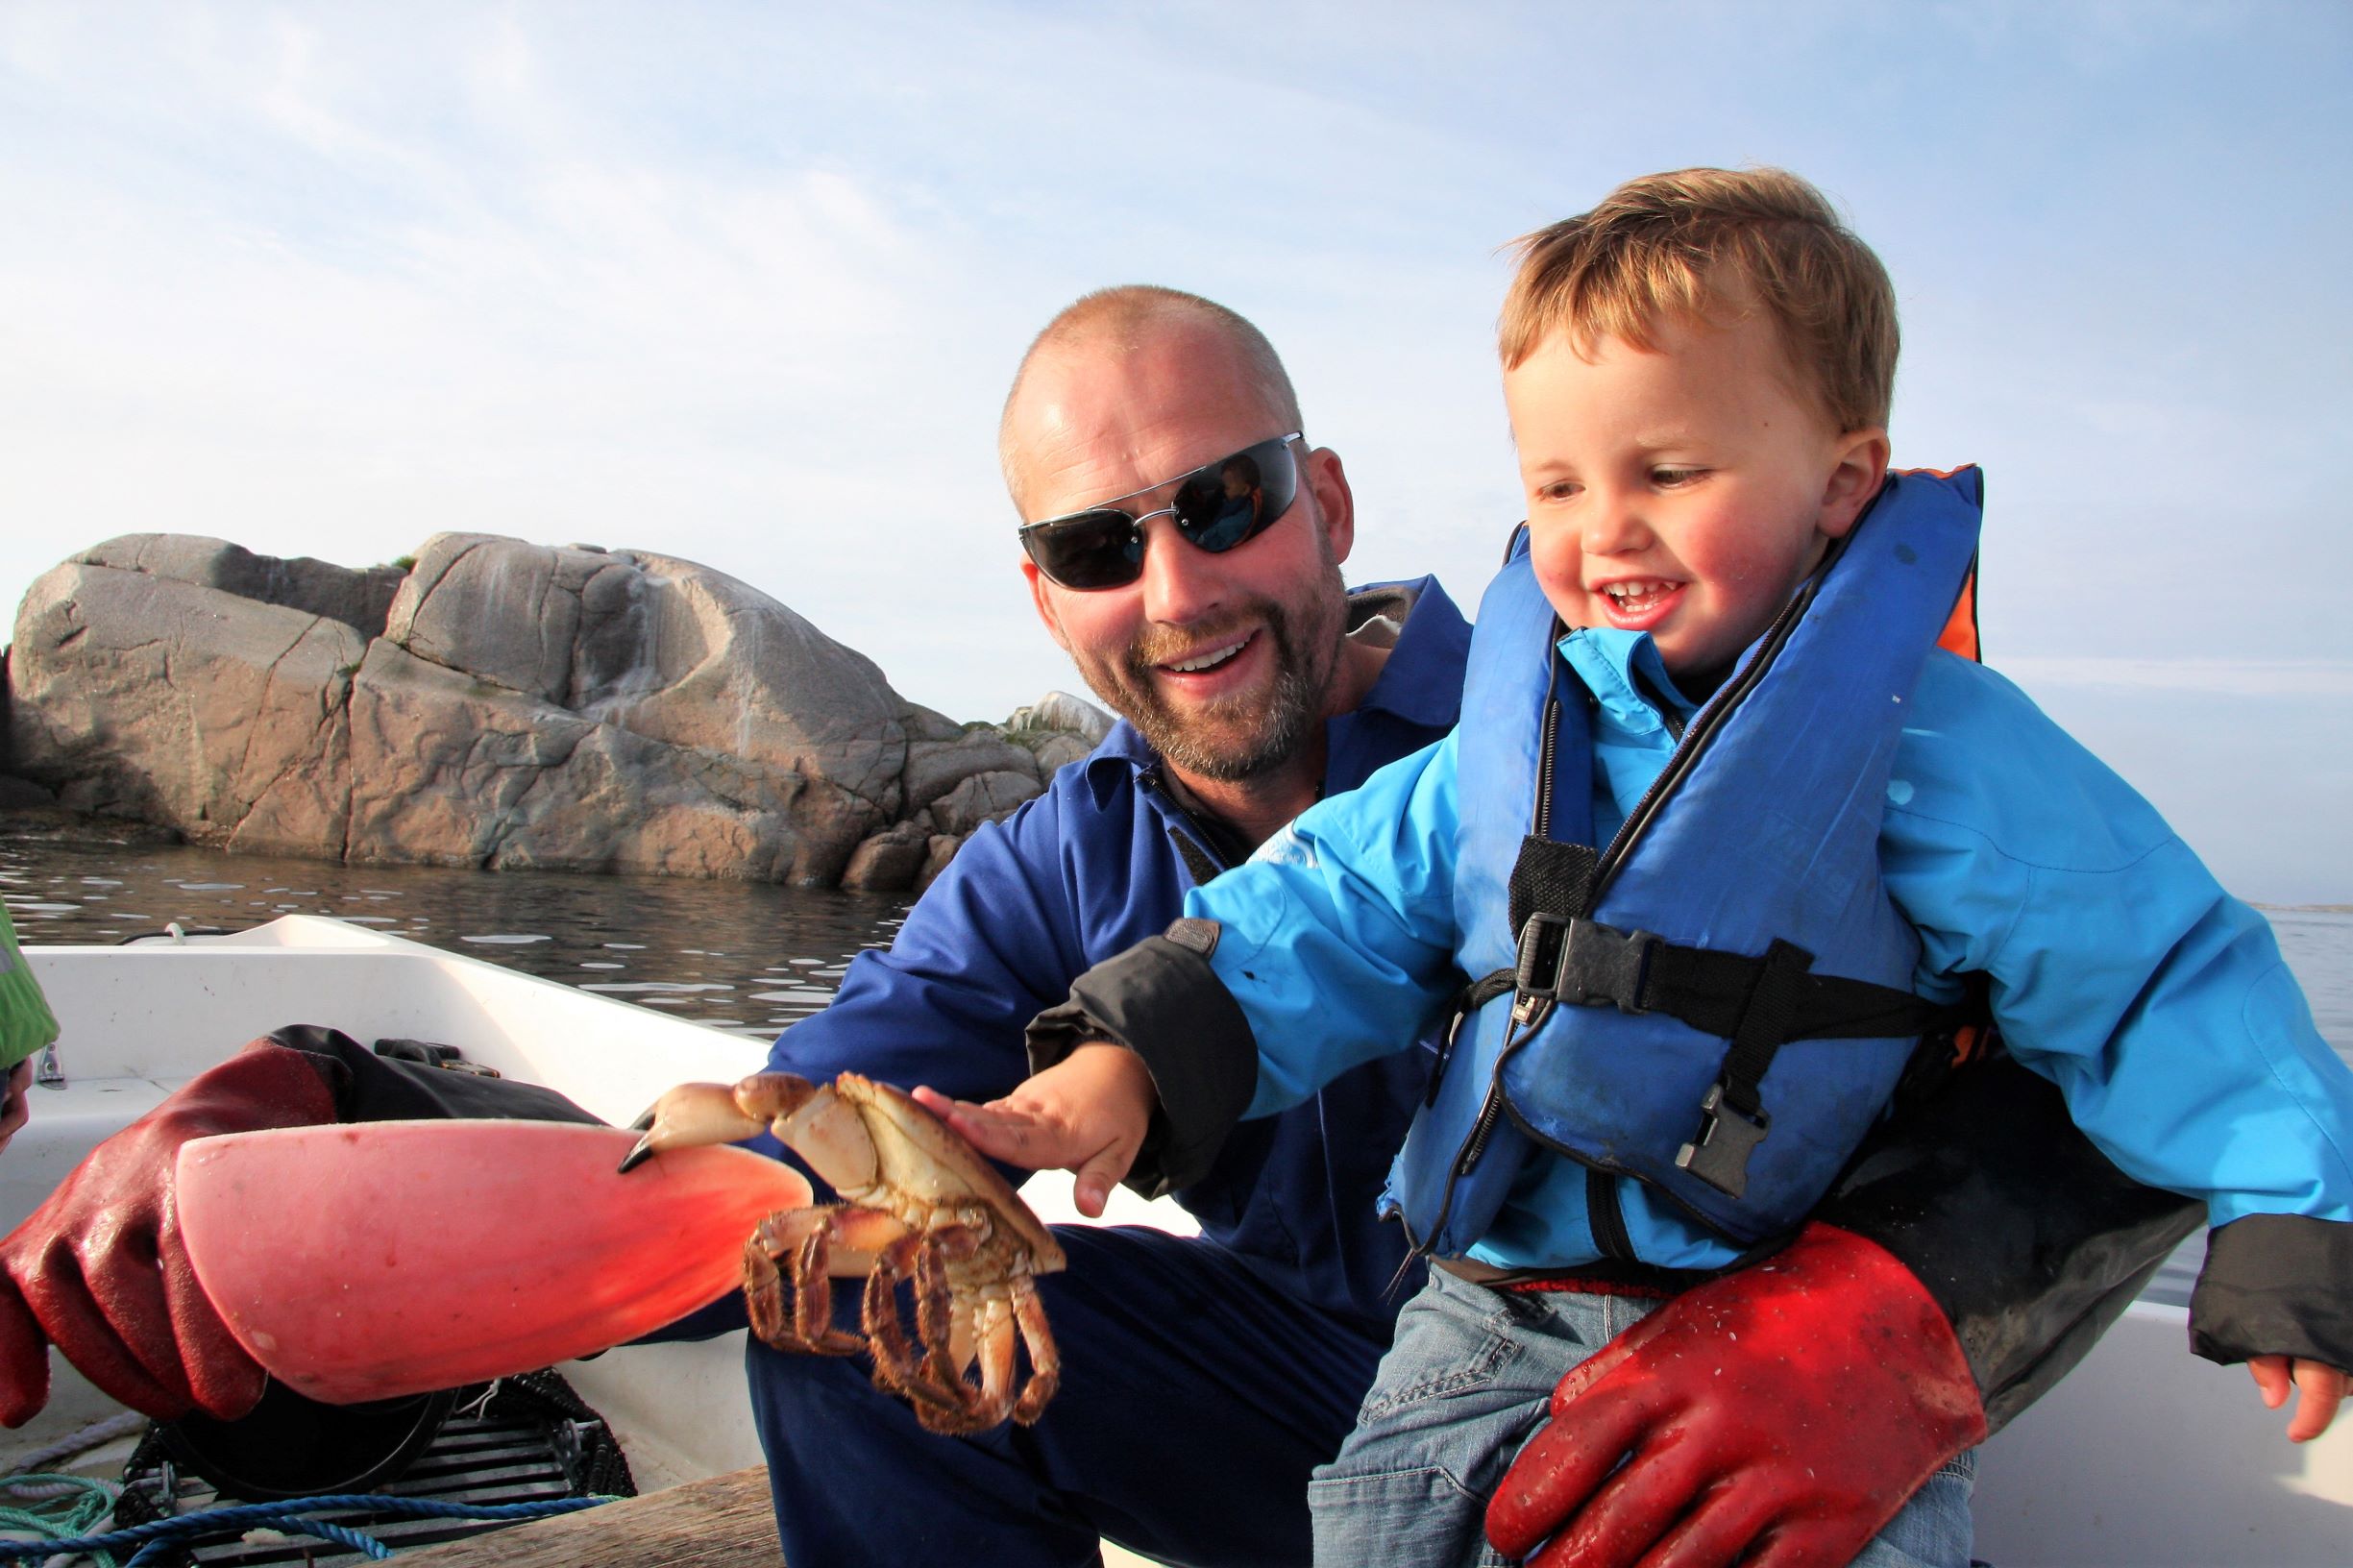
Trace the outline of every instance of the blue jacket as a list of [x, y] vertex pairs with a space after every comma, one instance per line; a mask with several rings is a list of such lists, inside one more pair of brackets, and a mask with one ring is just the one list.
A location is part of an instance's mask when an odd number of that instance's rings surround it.
[[[889, 949], [858, 955], [829, 1008], [787, 1029], [771, 1051], [771, 1066], [821, 1081], [847, 1068], [902, 1086], [925, 1083], [956, 1096], [982, 1101], [1009, 1092], [1028, 1074], [1022, 1030], [1033, 1015], [1064, 998], [1073, 977], [1167, 925], [1194, 882], [1173, 838], [1182, 834], [1214, 855], [1213, 845], [1156, 781], [1158, 760], [1134, 728], [1121, 722], [1091, 757], [1058, 771], [1044, 794], [974, 834], [909, 915]], [[1393, 1291], [1408, 1248], [1398, 1227], [1380, 1222], [1376, 1196], [1417, 1098], [1428, 1057], [1416, 1050], [1339, 1072], [1281, 1114], [1240, 1131], [1203, 1179], [1174, 1194], [1203, 1228], [1302, 1300], [1385, 1323], [1406, 1292]], [[1458, 713], [1470, 628], [1434, 577], [1404, 585], [1414, 597], [1394, 649], [1362, 704], [1327, 723], [1326, 796], [1340, 797], [1384, 766], [1425, 747], [1452, 729]]]
[[[1924, 944], [1913, 989], [1935, 1001], [1960, 1000], [1967, 974], [1989, 976], [1994, 1012], [2014, 1055], [2062, 1088], [2075, 1122], [2130, 1176], [2207, 1202], [2212, 1226], [2255, 1213], [2353, 1221], [2353, 1076], [2323, 1041], [2262, 917], [2228, 896], [2149, 805], [1993, 672], [1942, 652], [1928, 656], [1891, 772], [1878, 851], [1886, 889]], [[1245, 1017], [1261, 1055], [1251, 1115], [1280, 1113], [1331, 1078], [1417, 1038], [1460, 985], [1453, 886], [1458, 853], [1457, 738], [1386, 768], [1352, 796], [1317, 804], [1262, 848], [1250, 868], [1188, 895], [1187, 911], [1223, 926], [1210, 964]], [[1680, 718], [1690, 713], [1646, 635], [1579, 629], [1559, 642], [1560, 657], [1594, 697], [1593, 830], [1606, 840], [1673, 750], [1668, 718], [1641, 694], [1647, 682]], [[1557, 1269], [1600, 1257], [1586, 1219], [1583, 1166], [1530, 1146], [1507, 1204], [1469, 1255], [1499, 1265]], [[1668, 1267], [1723, 1267], [1734, 1251], [1635, 1183], [1620, 1183], [1636, 1255]]]

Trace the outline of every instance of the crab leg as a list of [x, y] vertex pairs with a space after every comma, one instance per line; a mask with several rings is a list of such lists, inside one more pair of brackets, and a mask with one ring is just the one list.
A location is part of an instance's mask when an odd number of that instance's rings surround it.
[[1059, 1351], [1051, 1334], [1042, 1304], [1031, 1280], [1019, 1279], [1012, 1286], [1014, 1312], [1020, 1336], [1028, 1351], [1033, 1374], [1012, 1412], [1014, 1421], [1024, 1426], [1035, 1423], [1058, 1389], [1060, 1370]]
[[[949, 1432], [976, 1430], [961, 1424], [969, 1414], [970, 1396], [949, 1355], [950, 1325], [954, 1312], [941, 1251], [941, 1235], [911, 1236], [882, 1253], [867, 1282], [863, 1319], [874, 1360], [876, 1384], [914, 1402], [919, 1421], [929, 1430]], [[895, 1284], [904, 1277], [914, 1284], [918, 1335], [924, 1351], [919, 1358], [906, 1336], [895, 1300]]]

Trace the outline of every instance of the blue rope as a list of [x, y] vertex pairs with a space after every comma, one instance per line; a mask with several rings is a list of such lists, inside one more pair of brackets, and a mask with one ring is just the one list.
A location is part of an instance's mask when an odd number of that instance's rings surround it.
[[376, 1494], [334, 1494], [220, 1508], [169, 1518], [98, 1535], [69, 1540], [0, 1542], [0, 1563], [75, 1553], [91, 1554], [228, 1532], [257, 1526], [278, 1526], [355, 1547], [372, 1557], [388, 1558], [394, 1554], [380, 1542], [341, 1526], [305, 1516], [312, 1511], [346, 1509], [419, 1517], [527, 1520], [576, 1511], [612, 1500], [601, 1497], [561, 1499], [508, 1505], [472, 1505]]

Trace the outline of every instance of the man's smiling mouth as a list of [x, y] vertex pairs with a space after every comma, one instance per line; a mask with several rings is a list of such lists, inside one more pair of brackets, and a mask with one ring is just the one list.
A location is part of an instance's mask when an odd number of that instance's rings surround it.
[[1181, 661], [1173, 661], [1164, 667], [1169, 671], [1182, 674], [1199, 673], [1218, 667], [1238, 653], [1250, 640], [1246, 637]]

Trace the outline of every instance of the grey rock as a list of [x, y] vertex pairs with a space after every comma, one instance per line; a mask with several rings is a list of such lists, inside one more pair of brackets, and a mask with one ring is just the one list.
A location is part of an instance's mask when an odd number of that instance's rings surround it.
[[11, 754], [17, 772], [56, 792], [63, 807], [171, 825], [197, 842], [260, 851], [340, 854], [350, 780], [344, 704], [366, 643], [350, 625], [323, 614], [248, 600], [161, 573], [73, 560], [43, 575], [20, 606], [11, 662]]
[[833, 881], [851, 845], [833, 856], [799, 833], [793, 810], [805, 781], [748, 767], [738, 759], [657, 741], [418, 658], [385, 639], [373, 645], [354, 685], [351, 706], [353, 794], [345, 859], [355, 863], [414, 863], [590, 871], [640, 871], [772, 881]]
[[909, 743], [901, 791], [902, 806], [910, 814], [927, 807], [967, 780], [981, 773], [1003, 772], [1020, 773], [1035, 780], [1040, 776], [1037, 761], [1031, 750], [1010, 742], [993, 729], [983, 725], [949, 741], [920, 741]]
[[1036, 748], [1034, 756], [1042, 776], [1048, 777], [1061, 768], [1091, 754], [1094, 747], [1081, 737], [1067, 732], [1058, 732], [1044, 739]]
[[0, 775], [0, 811], [10, 811], [55, 808], [59, 804], [53, 792], [31, 780], [12, 775]]
[[842, 876], [841, 886], [846, 890], [870, 892], [900, 892], [910, 887], [923, 869], [929, 849], [929, 836], [920, 829], [902, 822], [870, 837], [858, 845]]
[[1033, 775], [1008, 771], [978, 773], [966, 779], [929, 808], [941, 832], [962, 837], [985, 822], [1006, 816], [1024, 801], [1042, 793], [1042, 787]]
[[929, 838], [925, 860], [910, 890], [919, 895], [933, 883], [951, 862], [965, 841], [961, 835], [940, 834]]
[[1015, 727], [960, 723], [895, 694], [875, 665], [761, 591], [704, 566], [651, 552], [447, 532], [428, 539], [412, 565], [353, 571], [306, 558], [278, 561], [217, 539], [152, 533], [110, 539], [43, 576], [21, 607], [9, 672], [4, 765], [56, 797], [56, 809], [151, 822], [206, 844], [354, 861], [656, 872], [895, 890], [936, 876], [967, 834], [1039, 794], [1054, 768], [1086, 753], [1111, 726], [1107, 714], [1058, 692], [1016, 715]]
[[1107, 736], [1114, 723], [1112, 716], [1089, 701], [1066, 693], [1056, 691], [1048, 693], [1037, 702], [1015, 711], [1004, 727], [1012, 731], [1037, 730], [1072, 732], [1084, 738], [1091, 749]]
[[551, 867], [834, 883], [861, 843], [903, 816], [909, 740], [978, 758], [956, 773], [1028, 767], [893, 691], [876, 667], [757, 589], [701, 566], [649, 552], [543, 547], [485, 534], [442, 534], [428, 541], [411, 571], [272, 561], [218, 540], [153, 534], [111, 540], [44, 576], [21, 608], [10, 674], [10, 766], [73, 808], [175, 826], [199, 842], [356, 861]]
[[204, 536], [150, 533], [118, 536], [72, 558], [77, 563], [145, 574], [220, 591], [233, 597], [304, 611], [336, 620], [372, 638], [383, 632], [390, 604], [406, 572], [399, 566], [385, 565], [356, 571], [308, 557], [280, 558], [257, 554], [233, 543]]

